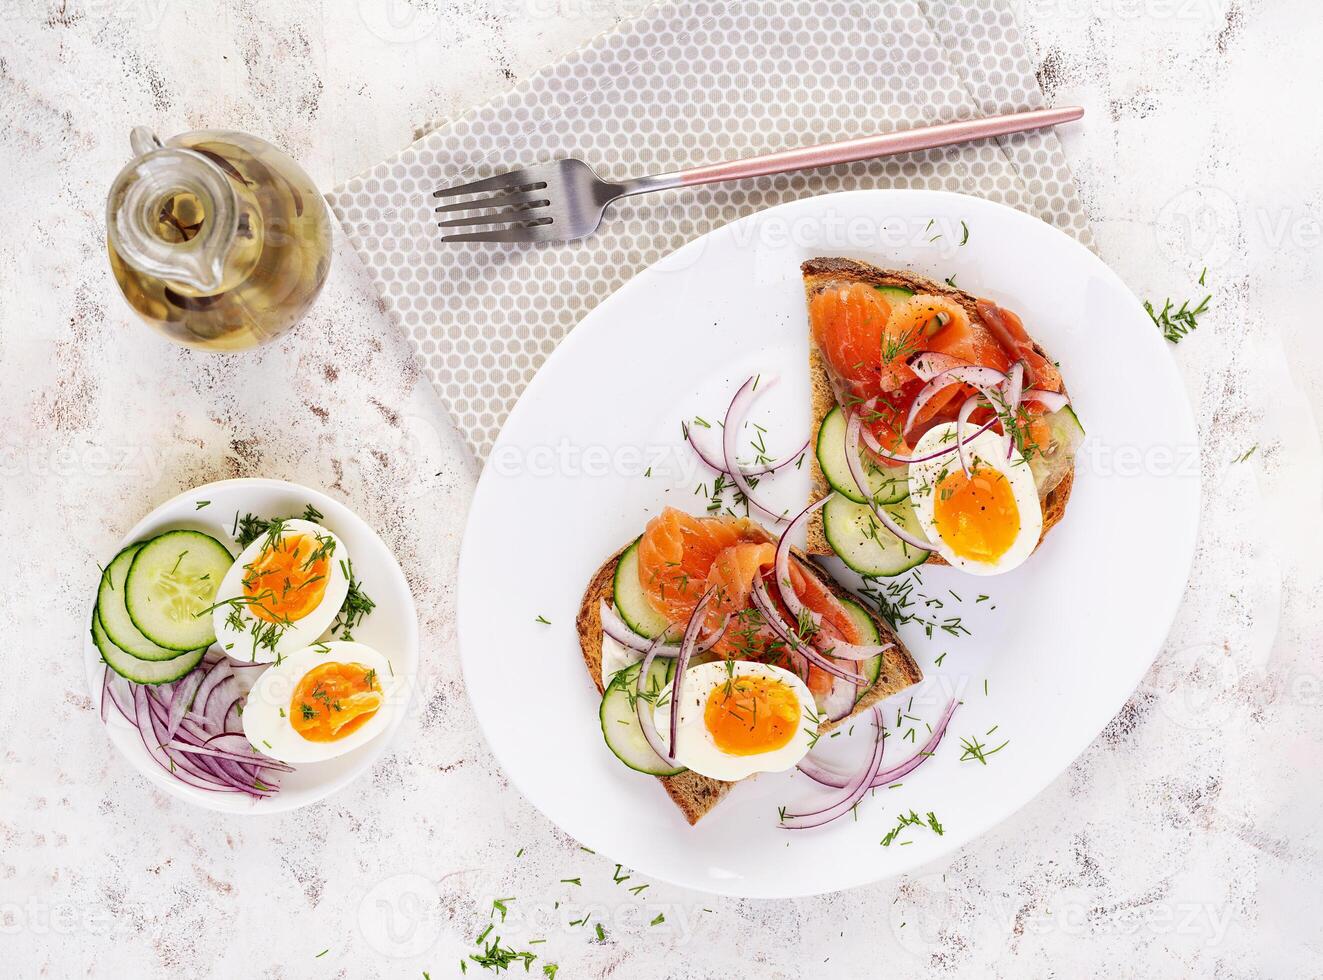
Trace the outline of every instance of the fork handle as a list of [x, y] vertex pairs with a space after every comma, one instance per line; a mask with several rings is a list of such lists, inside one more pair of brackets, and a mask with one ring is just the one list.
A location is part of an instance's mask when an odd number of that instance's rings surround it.
[[1084, 113], [1083, 107], [1061, 107], [1035, 110], [935, 125], [778, 152], [627, 181], [622, 184], [622, 197], [662, 189], [743, 179], [816, 168], [905, 153], [1058, 125], [1080, 119]]

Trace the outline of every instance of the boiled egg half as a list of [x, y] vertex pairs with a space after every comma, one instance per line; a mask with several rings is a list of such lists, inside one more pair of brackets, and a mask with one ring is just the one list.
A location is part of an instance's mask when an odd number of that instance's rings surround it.
[[1033, 552], [1042, 535], [1043, 517], [1032, 471], [1017, 449], [1008, 456], [1006, 439], [989, 429], [966, 443], [965, 454], [970, 470], [963, 469], [956, 448], [955, 422], [930, 428], [915, 445], [915, 455], [921, 457], [950, 446], [949, 452], [930, 460], [910, 464], [909, 483], [914, 512], [925, 534], [948, 563], [970, 573], [984, 575], [1004, 573], [1022, 564]]
[[278, 522], [245, 549], [222, 580], [212, 612], [217, 641], [232, 659], [249, 663], [275, 662], [291, 651], [304, 649], [318, 640], [332, 624], [348, 593], [346, 573], [350, 554], [338, 536], [320, 525], [299, 518]]
[[348, 753], [381, 734], [386, 728], [399, 697], [399, 682], [388, 658], [371, 647], [355, 642], [333, 641], [294, 652], [261, 674], [249, 694], [241, 712], [244, 734], [257, 751], [284, 762], [295, 764], [323, 761]]
[[685, 670], [679, 706], [672, 705], [670, 684], [658, 698], [653, 719], [664, 739], [669, 731], [672, 710], [678, 709], [675, 757], [680, 764], [700, 774], [719, 780], [736, 781], [759, 772], [780, 772], [794, 767], [809, 751], [819, 724], [812, 694], [797, 675], [778, 667], [751, 661], [726, 660], [694, 666]]

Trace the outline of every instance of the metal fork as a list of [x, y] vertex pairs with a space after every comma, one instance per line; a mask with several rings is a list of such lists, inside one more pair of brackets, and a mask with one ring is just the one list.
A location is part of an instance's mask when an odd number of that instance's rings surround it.
[[618, 182], [603, 180], [584, 161], [572, 158], [537, 165], [435, 191], [433, 196], [442, 199], [471, 195], [486, 196], [438, 205], [441, 229], [489, 226], [483, 230], [444, 234], [440, 241], [526, 243], [572, 240], [588, 236], [600, 225], [606, 207], [617, 199], [646, 192], [797, 171], [916, 151], [1047, 127], [1080, 119], [1084, 111], [1080, 106], [1037, 110], [930, 126], [757, 156], [740, 160]]

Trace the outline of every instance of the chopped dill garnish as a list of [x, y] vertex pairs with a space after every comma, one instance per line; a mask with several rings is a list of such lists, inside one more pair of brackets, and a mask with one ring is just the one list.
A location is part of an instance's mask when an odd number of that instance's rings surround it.
[[1211, 293], [1192, 308], [1189, 300], [1182, 303], [1179, 308], [1175, 308], [1172, 300], [1168, 297], [1161, 310], [1156, 310], [1150, 301], [1145, 300], [1143, 304], [1144, 308], [1163, 335], [1165, 339], [1174, 344], [1178, 343], [1187, 335], [1198, 327], [1197, 318], [1209, 308]]
[[977, 761], [986, 766], [988, 756], [995, 754], [1008, 744], [1008, 740], [995, 747], [990, 749], [976, 737], [961, 738], [962, 754], [959, 761]]

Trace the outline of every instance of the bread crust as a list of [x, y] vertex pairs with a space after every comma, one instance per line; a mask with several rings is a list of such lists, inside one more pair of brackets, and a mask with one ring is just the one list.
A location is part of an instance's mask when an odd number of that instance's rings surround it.
[[[977, 298], [960, 289], [905, 270], [884, 270], [856, 260], [837, 257], [807, 259], [801, 266], [807, 305], [815, 294], [832, 286], [856, 282], [907, 288], [918, 294], [941, 296], [956, 301], [973, 321], [979, 321]], [[811, 392], [811, 446], [816, 446], [821, 423], [837, 403], [823, 357], [810, 336], [809, 365]], [[1043, 501], [1043, 529], [1038, 544], [1063, 517], [1073, 484], [1074, 471], [1072, 467]], [[820, 509], [811, 516], [808, 527], [807, 550], [810, 554], [829, 555], [834, 553], [825, 536], [822, 513]], [[809, 452], [812, 502], [829, 495], [831, 489], [818, 463], [816, 452]], [[927, 564], [948, 564], [934, 551], [927, 560]], [[1035, 351], [1050, 360], [1045, 350], [1034, 340]]]
[[[621, 556], [628, 547], [628, 543], [605, 561], [592, 577], [585, 592], [576, 621], [577, 632], [585, 665], [599, 694], [604, 693], [602, 681], [602, 628], [600, 606], [602, 600], [612, 606], [614, 576]], [[823, 722], [819, 732], [827, 733], [878, 702], [920, 681], [923, 673], [896, 632], [883, 620], [865, 607], [883, 642], [893, 643], [894, 647], [884, 655], [877, 683], [864, 694], [850, 715], [836, 722]], [[736, 784], [686, 771], [675, 776], [655, 777], [691, 825], [712, 810]], [[795, 558], [806, 573], [815, 575], [838, 598], [853, 598], [848, 591], [812, 565], [802, 553], [796, 553]]]

